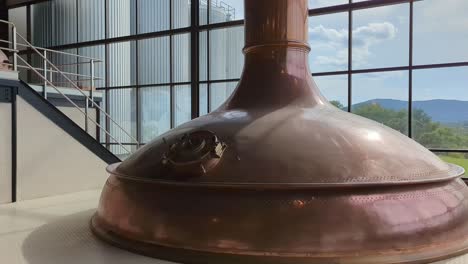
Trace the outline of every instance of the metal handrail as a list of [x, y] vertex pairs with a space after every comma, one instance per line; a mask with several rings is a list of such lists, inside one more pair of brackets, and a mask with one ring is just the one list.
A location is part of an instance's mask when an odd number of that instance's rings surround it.
[[1, 50], [4, 50], [13, 52], [17, 53], [18, 51], [19, 50], [2, 47], [0, 47]]
[[[79, 83], [91, 81], [89, 80], [93, 80], [91, 79], [73, 79], [72, 81]], [[59, 84], [65, 84], [70, 82], [64, 81], [55, 81], [52, 83]]]
[[93, 105], [100, 110], [116, 125], [128, 136], [138, 144], [138, 140], [131, 135], [114, 120], [110, 117], [110, 115], [103, 110], [99, 105], [92, 100], [70, 79], [64, 74], [51, 62], [44, 56], [22, 36], [19, 33], [18, 35], [25, 43], [29, 44], [31, 49], [32, 49], [46, 62], [50, 64], [50, 66], [60, 73], [61, 73], [62, 77], [69, 81], [72, 85], [77, 90], [84, 96], [88, 99], [90, 99], [92, 104]]
[[[92, 94], [92, 90], [88, 93], [92, 96], [90, 97], [74, 82], [66, 75], [89, 77], [89, 76], [63, 72], [47, 58], [47, 51], [83, 58], [90, 59], [90, 67], [91, 74], [90, 79], [91, 83], [91, 87], [94, 87], [94, 79], [103, 79], [98, 77], [94, 78], [94, 62], [101, 62], [102, 60], [85, 56], [82, 56], [74, 54], [36, 47], [27, 41], [22, 35], [17, 32], [15, 24], [8, 21], [0, 20], [0, 23], [5, 23], [12, 26], [12, 41], [5, 41], [13, 46], [12, 49], [8, 49], [13, 52], [13, 63], [8, 65], [13, 65], [13, 70], [17, 71], [18, 68], [28, 68], [37, 74], [44, 81], [44, 97], [46, 97], [46, 86], [48, 85], [52, 87], [81, 112], [85, 117], [85, 130], [88, 131], [88, 120], [91, 120], [95, 125], [101, 129], [113, 140], [127, 152], [132, 153], [128, 149], [96, 121], [89, 117], [88, 112], [89, 106], [97, 108], [116, 126], [127, 136], [136, 143], [137, 147], [140, 145], [139, 141], [128, 132], [119, 124], [103, 109], [93, 100]], [[72, 85], [72, 87], [82, 94], [86, 99], [86, 105], [84, 111], [67, 96], [58, 89], [46, 76], [52, 73], [57, 73], [59, 74]], [[17, 36], [26, 44], [19, 44], [33, 50], [38, 55], [43, 59], [44, 65], [42, 69], [31, 66], [25, 59], [18, 55], [17, 42]], [[18, 65], [18, 57], [27, 66]], [[44, 54], [38, 51], [40, 50], [44, 51]], [[38, 71], [41, 71], [45, 74], [43, 75]], [[47, 67], [48, 63], [51, 68]]]
[[[55, 50], [39, 47], [35, 47], [36, 49], [49, 52], [54, 53], [71, 56], [85, 59], [92, 60], [99, 63], [103, 62], [103, 60], [96, 58], [80, 55], [66, 52]], [[31, 47], [29, 45], [20, 43], [16, 43], [17, 46], [27, 47]], [[0, 40], [0, 42], [9, 44], [13, 44], [13, 42], [11, 41], [4, 40]], [[0, 22], [2, 21], [1, 19]]]
[[[46, 82], [60, 94], [70, 103], [77, 108], [80, 112], [86, 116], [88, 116], [88, 114], [84, 111], [72, 100], [62, 92], [53, 84], [30, 65], [26, 60], [21, 57], [19, 57], [26, 65], [30, 66], [33, 71], [34, 72], [42, 79]], [[95, 125], [102, 129], [105, 133], [111, 137], [111, 139], [117, 142], [117, 144], [127, 151], [128, 153], [132, 153], [128, 149], [124, 147], [122, 143], [121, 143], [113, 137], [110, 133], [94, 120], [90, 118], [88, 119], [95, 124]]]
[[[60, 71], [64, 74], [72, 76], [83, 77], [89, 77], [89, 75], [78, 74], [76, 73], [66, 72]], [[30, 67], [22, 65], [17, 65], [18, 68], [22, 68], [29, 69], [33, 68], [39, 71], [44, 71], [44, 69], [42, 68], [34, 67], [32, 66]], [[8, 63], [0, 62], [0, 64], [9, 66], [13, 66], [13, 64], [12, 63]], [[58, 73], [60, 72], [54, 70], [48, 69], [47, 72]], [[101, 77], [93, 77], [93, 80], [103, 80], [103, 78]], [[2, 47], [1, 48], [0, 46], [0, 50], [10, 50]], [[87, 79], [90, 80], [92, 79]]]
[[3, 23], [8, 24], [14, 26], [16, 25], [14, 23], [9, 21], [3, 20], [0, 19], [0, 23]]

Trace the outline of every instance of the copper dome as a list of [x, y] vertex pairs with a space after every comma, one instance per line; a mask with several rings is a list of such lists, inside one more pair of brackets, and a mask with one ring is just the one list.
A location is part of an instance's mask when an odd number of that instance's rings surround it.
[[337, 109], [321, 95], [308, 70], [307, 20], [307, 0], [245, 0], [246, 28], [245, 65], [241, 80], [232, 96], [216, 111], [186, 123], [153, 140], [120, 164], [111, 165], [108, 170], [111, 175], [104, 188], [98, 211], [92, 221], [92, 228], [98, 236], [121, 247], [152, 256], [189, 263], [425, 263], [463, 253], [468, 249], [468, 189], [460, 178], [465, 173], [461, 167], [443, 162], [437, 156], [404, 135], [378, 123]]

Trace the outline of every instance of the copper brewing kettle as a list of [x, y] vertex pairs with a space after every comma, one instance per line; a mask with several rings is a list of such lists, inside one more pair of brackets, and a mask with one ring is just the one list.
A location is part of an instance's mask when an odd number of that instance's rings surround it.
[[121, 163], [108, 166], [110, 176], [104, 188], [97, 213], [93, 217], [91, 226], [97, 236], [120, 247], [155, 257], [186, 263], [297, 263], [426, 263], [468, 251], [468, 189], [460, 178], [465, 173], [461, 167], [446, 163], [417, 143], [396, 131], [377, 123], [335, 108], [320, 94], [308, 69], [307, 21], [308, 17], [307, 0], [245, 0], [245, 25], [246, 29], [245, 66], [241, 81], [232, 96], [216, 111], [186, 123], [155, 139]]

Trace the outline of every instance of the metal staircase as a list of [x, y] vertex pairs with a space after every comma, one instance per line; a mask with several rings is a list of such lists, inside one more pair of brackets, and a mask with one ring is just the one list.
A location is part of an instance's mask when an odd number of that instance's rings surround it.
[[[82, 114], [84, 119], [84, 130], [90, 134], [90, 122], [95, 125], [98, 131], [109, 137], [111, 143], [117, 145], [128, 154], [132, 153], [122, 142], [118, 140], [118, 136], [111, 134], [111, 129], [105, 127], [89, 114], [91, 109], [95, 109], [98, 113], [102, 115], [107, 119], [109, 124], [115, 127], [119, 131], [119, 135], [124, 135], [139, 147], [140, 143], [134, 136], [123, 128], [123, 126], [113, 119], [94, 99], [95, 82], [103, 79], [95, 75], [95, 65], [103, 62], [100, 59], [59, 51], [37, 47], [33, 46], [27, 39], [17, 32], [15, 25], [8, 21], [0, 20], [0, 23], [8, 24], [11, 35], [10, 39], [6, 40], [0, 40], [1, 43], [6, 43], [8, 47], [0, 47], [0, 50], [5, 51], [9, 56], [10, 62], [0, 62], [5, 67], [9, 67], [13, 72], [28, 71], [34, 73], [41, 83], [42, 89], [42, 95], [46, 100], [48, 97], [48, 88], [51, 88], [62, 97]], [[20, 56], [20, 48], [34, 55], [38, 57], [41, 62], [41, 67], [33, 67], [27, 60]], [[89, 65], [89, 75], [64, 71], [59, 68], [77, 66], [83, 64]], [[57, 55], [70, 57], [76, 59], [77, 63], [71, 63], [56, 65], [49, 59]], [[77, 104], [71, 97], [68, 91], [70, 89], [85, 99], [85, 104], [84, 109]], [[88, 87], [82, 87], [84, 82], [90, 83]], [[64, 86], [69, 87], [64, 89]]]

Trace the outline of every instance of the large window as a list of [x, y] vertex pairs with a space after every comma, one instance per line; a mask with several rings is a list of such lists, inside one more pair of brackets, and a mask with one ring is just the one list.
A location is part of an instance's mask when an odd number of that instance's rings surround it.
[[369, 118], [386, 125], [404, 134], [408, 134], [408, 71], [394, 71], [392, 72], [353, 74], [352, 79], [352, 88], [353, 86], [352, 100], [353, 104], [351, 109], [353, 113]]
[[415, 139], [428, 148], [447, 149], [468, 149], [468, 67], [459, 67], [455, 68], [444, 68], [415, 70], [413, 74], [413, 102], [412, 106], [413, 110], [412, 117], [413, 134]]
[[[105, 62], [96, 64], [96, 74], [104, 79], [95, 84], [104, 95], [103, 107], [143, 144], [172, 128], [197, 116], [216, 110], [234, 90], [241, 75], [244, 59], [241, 50], [244, 44], [244, 13], [243, 0], [50, 0], [10, 10], [10, 19], [19, 25], [20, 34], [27, 35], [34, 44], [99, 58]], [[468, 24], [466, 18], [468, 1], [462, 0], [405, 0], [372, 1], [352, 0], [309, 0], [309, 43], [312, 49], [309, 61], [314, 79], [322, 94], [336, 106], [385, 124], [416, 140], [449, 161], [468, 166], [468, 112], [468, 98], [464, 97], [468, 88]], [[118, 131], [105, 116], [101, 115], [101, 122], [128, 146], [135, 148], [135, 144], [128, 135]], [[116, 153], [122, 150], [103, 134], [100, 140]], [[71, 72], [84, 73], [89, 71], [89, 65], [68, 68]], [[57, 63], [68, 64], [65, 59], [53, 58]], [[33, 56], [27, 56], [34, 64], [40, 61]], [[84, 79], [80, 85], [88, 85]]]
[[352, 34], [352, 68], [357, 69], [380, 68], [385, 67], [408, 66], [409, 60], [409, 4], [400, 4], [367, 9], [358, 10], [352, 12], [353, 19], [352, 22], [353, 27]]
[[311, 48], [311, 51], [309, 55], [309, 64], [312, 71], [315, 72], [346, 71], [348, 68], [348, 22], [349, 16], [347, 12], [343, 12], [327, 15], [313, 16], [309, 18], [309, 44]]

